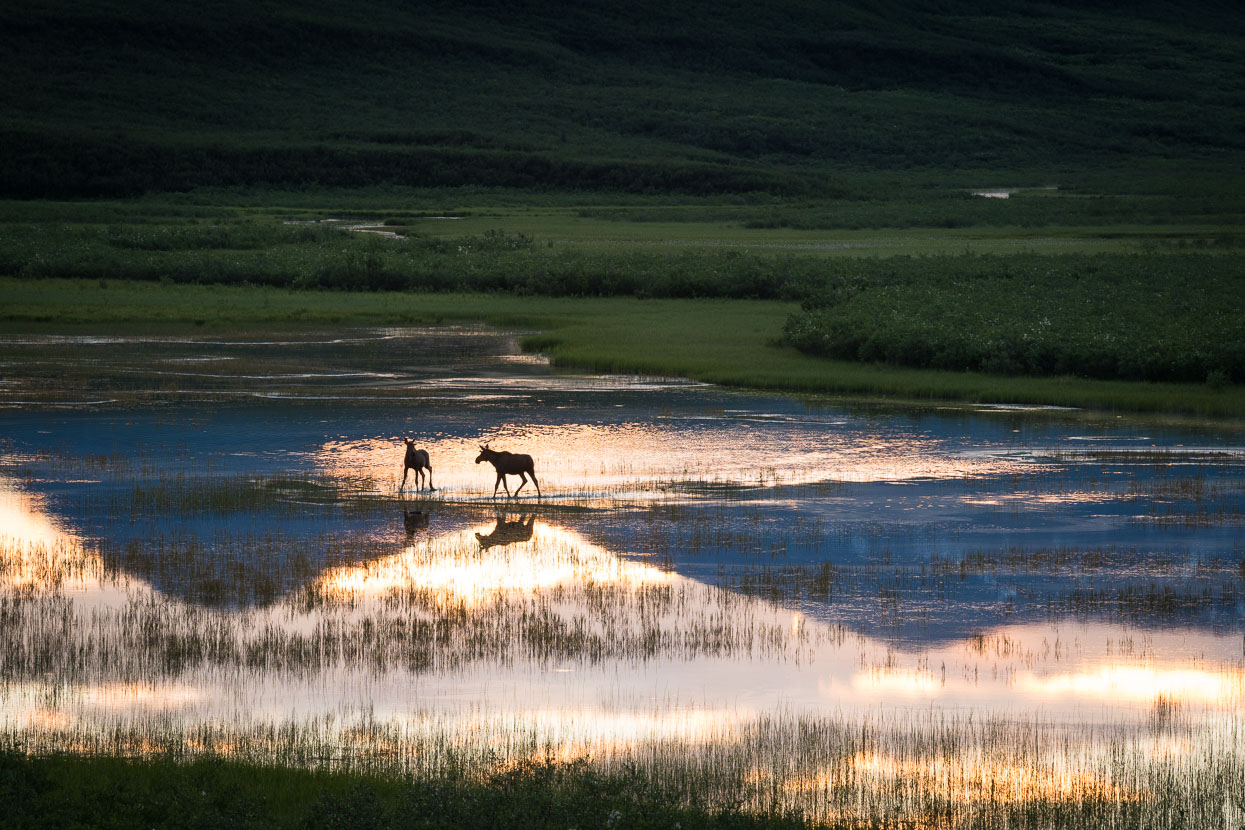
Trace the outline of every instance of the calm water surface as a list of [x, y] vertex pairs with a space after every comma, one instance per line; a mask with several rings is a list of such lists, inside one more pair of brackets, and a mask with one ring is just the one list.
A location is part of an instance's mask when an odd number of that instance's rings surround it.
[[[0, 341], [0, 728], [31, 746], [105, 752], [209, 751], [316, 764], [365, 758], [405, 768], [434, 768], [447, 750], [491, 764], [534, 755], [598, 760], [679, 752], [741, 764], [742, 775], [832, 817], [845, 764], [859, 782], [946, 775], [922, 736], [953, 733], [960, 780], [1008, 779], [1019, 793], [1072, 798], [1120, 787], [1119, 742], [1153, 764], [1225, 762], [1238, 765], [1245, 686], [1245, 435], [1227, 428], [1153, 425], [1122, 417], [1002, 408], [891, 408], [748, 394], [680, 381], [556, 374], [503, 333], [445, 327], [252, 337], [8, 337]], [[534, 456], [543, 496], [492, 499], [493, 470], [473, 462], [482, 443]], [[404, 435], [431, 453], [436, 493], [398, 492]], [[841, 731], [874, 729], [880, 740], [829, 753]], [[977, 723], [1010, 724], [1026, 736], [1019, 744], [974, 731]], [[939, 796], [972, 802], [973, 788]], [[814, 748], [791, 736], [821, 734]]]

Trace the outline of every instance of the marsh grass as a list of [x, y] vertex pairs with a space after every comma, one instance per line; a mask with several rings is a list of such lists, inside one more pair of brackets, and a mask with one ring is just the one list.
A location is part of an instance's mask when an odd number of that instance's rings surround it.
[[[682, 738], [621, 734], [587, 740], [570, 723], [536, 714], [412, 709], [388, 718], [348, 704], [327, 713], [272, 717], [236, 709], [181, 718], [178, 706], [196, 712], [193, 696], [169, 708], [140, 703], [214, 683], [235, 690], [335, 676], [348, 688], [379, 677], [462, 676], [476, 666], [584, 667], [700, 659], [803, 661], [820, 644], [851, 648], [865, 642], [842, 626], [792, 627], [787, 607], [866, 596], [901, 622], [913, 591], [945, 596], [948, 584], [972, 574], [1059, 573], [1158, 575], [1180, 559], [1112, 549], [1012, 549], [906, 566], [883, 554], [870, 566], [764, 564], [744, 570], [727, 591], [619, 559], [561, 532], [486, 551], [470, 530], [409, 538], [394, 524], [381, 534], [215, 534], [209, 539], [148, 536], [125, 545], [4, 543], [0, 550], [0, 675], [12, 691], [8, 706], [31, 704], [20, 720], [5, 710], [0, 731], [22, 754], [5, 756], [4, 767], [21, 780], [60, 764], [66, 786], [95, 800], [82, 776], [181, 776], [232, 765], [259, 770], [257, 792], [291, 814], [322, 822], [328, 814], [397, 822], [426, 815], [432, 804], [474, 817], [470, 803], [520, 815], [540, 803], [555, 815], [602, 817], [580, 799], [605, 797], [605, 821], [649, 813], [650, 805], [695, 820], [790, 822], [832, 826], [1172, 828], [1234, 821], [1245, 794], [1245, 726], [1233, 701], [1216, 710], [1158, 697], [1136, 723], [1089, 726], [1033, 716], [917, 709], [848, 714], [748, 713], [696, 726]], [[280, 513], [284, 499], [316, 500], [335, 490], [317, 479], [275, 476], [217, 480], [221, 494], [207, 481], [171, 478], [170, 492], [153, 510], [243, 513], [257, 506]], [[1182, 617], [1188, 603], [1239, 603], [1238, 595], [1184, 595], [1143, 590], [1115, 595], [1086, 593], [1051, 613], [1118, 614], [1131, 620]], [[715, 512], [676, 502], [653, 508], [688, 531], [678, 549], [693, 557], [764, 536], [718, 528]], [[243, 803], [194, 779], [196, 788], [145, 801], [147, 810], [230, 815]], [[431, 580], [449, 567], [483, 576], [473, 587], [449, 590]], [[1205, 496], [1215, 486], [1196, 479], [1158, 482], [1158, 491]], [[92, 580], [111, 589], [111, 603], [78, 605], [73, 596]], [[493, 511], [423, 499], [406, 503], [482, 519]], [[1207, 562], [1198, 578], [1239, 586], [1233, 566]], [[538, 572], [568, 572], [569, 580], [532, 587], [521, 578], [534, 559]], [[1018, 645], [982, 636], [968, 650], [1010, 656]], [[357, 500], [379, 518], [404, 502], [369, 495]], [[22, 791], [30, 810], [51, 810], [41, 785]], [[192, 603], [144, 586], [184, 584]], [[298, 782], [303, 802], [275, 793], [287, 776]], [[119, 504], [150, 504], [149, 496], [122, 487]], [[792, 538], [820, 527], [813, 521], [789, 528]], [[121, 773], [107, 773], [111, 758], [128, 758]], [[561, 507], [541, 506], [550, 522]]]
[[[137, 683], [178, 676], [189, 669], [288, 671], [404, 666], [413, 671], [450, 671], [482, 661], [504, 666], [516, 659], [598, 662], [635, 658], [797, 654], [806, 644], [749, 599], [695, 582], [669, 579], [659, 570], [618, 561], [557, 535], [535, 543], [484, 551], [471, 533], [459, 532], [431, 538], [367, 542], [320, 536], [299, 539], [276, 535], [215, 535], [208, 543], [195, 538], [146, 538], [115, 546], [34, 545], [8, 541], [0, 548], [0, 563], [11, 587], [2, 598], [4, 626], [0, 673], [9, 680], [35, 679], [53, 668], [59, 677]], [[61, 591], [93, 581], [123, 588], [125, 600], [114, 607], [76, 609]], [[170, 601], [143, 585], [147, 579], [199, 602]], [[254, 610], [218, 606], [260, 600]], [[579, 611], [570, 614], [563, 605], [573, 600]], [[459, 575], [445, 584], [437, 581], [446, 573]], [[307, 623], [288, 626], [287, 614]]]
[[[221, 757], [229, 764], [278, 766], [294, 779], [345, 776], [407, 781], [394, 788], [500, 788], [507, 798], [529, 798], [539, 791], [565, 809], [576, 788], [626, 780], [626, 790], [676, 810], [735, 815], [746, 827], [748, 815], [769, 822], [782, 815], [798, 825], [841, 827], [904, 826], [937, 827], [1084, 827], [1169, 828], [1231, 825], [1241, 816], [1243, 764], [1240, 715], [1220, 716], [1211, 727], [1191, 728], [1185, 714], [1159, 704], [1147, 729], [1137, 732], [1100, 728], [1069, 733], [1064, 726], [1038, 718], [1011, 720], [930, 714], [870, 717], [861, 721], [782, 715], [760, 718], [707, 739], [691, 751], [658, 743], [623, 744], [594, 757], [563, 760], [535, 734], [508, 720], [478, 722], [466, 744], [462, 733], [446, 742], [430, 722], [403, 729], [364, 721], [344, 727], [325, 722], [288, 724], [272, 730], [209, 725], [190, 733], [117, 730], [106, 736], [46, 730], [28, 736], [22, 751], [39, 756], [55, 751], [141, 759], [147, 764], [191, 763], [192, 770]], [[108, 769], [110, 761], [65, 761], [32, 762]], [[625, 809], [635, 804], [620, 798], [607, 806]], [[373, 808], [393, 812], [394, 806], [371, 800]]]
[[1160, 469], [1157, 475], [1131, 482], [1127, 493], [1147, 508], [1139, 519], [1161, 527], [1194, 527], [1239, 526], [1245, 522], [1245, 514], [1242, 509], [1245, 493], [1245, 482], [1223, 478], [1209, 478], [1205, 475], [1184, 476], [1171, 474], [1167, 469]]

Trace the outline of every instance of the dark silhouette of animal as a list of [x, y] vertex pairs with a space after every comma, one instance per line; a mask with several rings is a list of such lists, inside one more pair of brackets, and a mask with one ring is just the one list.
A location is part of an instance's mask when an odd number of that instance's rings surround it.
[[412, 536], [420, 530], [428, 527], [430, 515], [421, 511], [409, 511], [404, 508], [403, 516], [404, 520], [404, 527], [408, 538]]
[[495, 528], [487, 535], [476, 532], [476, 537], [482, 549], [528, 541], [532, 538], [535, 520], [535, 515], [524, 515], [517, 521], [509, 521], [504, 515], [497, 515]]
[[408, 473], [415, 469], [417, 488], [421, 488], [426, 469], [427, 482], [430, 492], [436, 489], [432, 484], [432, 469], [428, 452], [422, 449], [416, 449], [411, 439], [404, 439], [406, 447], [403, 476], [399, 491], [404, 489]]
[[498, 484], [504, 488], [508, 497], [512, 496], [505, 481], [505, 476], [512, 475], [517, 475], [521, 478], [521, 482], [512, 495], [517, 498], [518, 493], [527, 482], [527, 477], [531, 476], [532, 482], [536, 487], [539, 498], [541, 494], [538, 481], [534, 472], [534, 463], [531, 455], [521, 454], [515, 454], [503, 451], [494, 451], [485, 444], [480, 447], [480, 453], [474, 462], [478, 464], [483, 461], [487, 461], [493, 465], [497, 474], [493, 494], [495, 498]]

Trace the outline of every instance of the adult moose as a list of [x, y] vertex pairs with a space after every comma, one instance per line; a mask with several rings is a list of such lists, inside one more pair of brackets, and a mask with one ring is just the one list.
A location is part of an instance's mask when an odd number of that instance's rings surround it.
[[413, 441], [408, 438], [404, 439], [406, 447], [403, 477], [399, 490], [404, 489], [408, 474], [413, 468], [415, 471], [417, 488], [421, 488], [425, 469], [429, 491], [436, 491], [431, 479], [432, 471], [429, 454], [426, 450], [415, 448]]
[[518, 493], [527, 482], [527, 476], [531, 476], [532, 483], [536, 486], [538, 497], [541, 497], [540, 487], [534, 472], [534, 462], [530, 455], [491, 450], [486, 443], [480, 447], [480, 453], [474, 462], [478, 464], [484, 461], [491, 463], [495, 469], [497, 474], [493, 494], [495, 499], [498, 484], [504, 487], [508, 498], [512, 496], [504, 479], [508, 475], [517, 475], [521, 478], [521, 482], [514, 492], [513, 497], [517, 497]]

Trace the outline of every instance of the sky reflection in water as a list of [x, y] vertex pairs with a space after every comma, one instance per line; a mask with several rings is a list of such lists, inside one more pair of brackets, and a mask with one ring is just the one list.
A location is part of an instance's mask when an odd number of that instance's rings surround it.
[[[468, 330], [410, 333], [388, 330], [346, 338], [305, 337], [298, 343], [171, 341], [155, 360], [133, 341], [12, 340], [0, 346], [26, 360], [24, 374], [0, 390], [3, 479], [0, 485], [0, 598], [6, 610], [0, 714], [7, 731], [72, 744], [117, 727], [162, 734], [216, 725], [229, 732], [293, 722], [340, 747], [378, 723], [409, 742], [447, 740], [499, 752], [535, 741], [562, 757], [606, 754], [645, 742], [735, 742], [766, 717], [870, 718], [942, 713], [1153, 729], [1156, 717], [1207, 730], [1241, 714], [1244, 692], [1241, 568], [1245, 470], [1239, 434], [998, 413], [837, 408], [688, 384], [553, 375], [538, 360], [514, 359], [512, 339]], [[491, 501], [492, 470], [472, 461], [483, 443], [534, 455], [544, 500]], [[431, 452], [437, 495], [397, 497], [403, 435]], [[81, 384], [40, 385], [40, 377], [101, 361], [100, 346], [116, 349], [112, 370]], [[913, 774], [899, 758], [859, 752], [851, 762], [863, 776]], [[119, 401], [102, 409], [65, 407], [87, 393]], [[798, 795], [822, 774], [808, 769], [783, 785]], [[1184, 746], [1175, 735], [1150, 744], [1156, 754]], [[236, 403], [250, 393], [282, 396], [281, 402]], [[1015, 770], [1016, 786], [1035, 788], [1029, 768]], [[177, 361], [178, 386], [167, 385], [169, 361]]]

